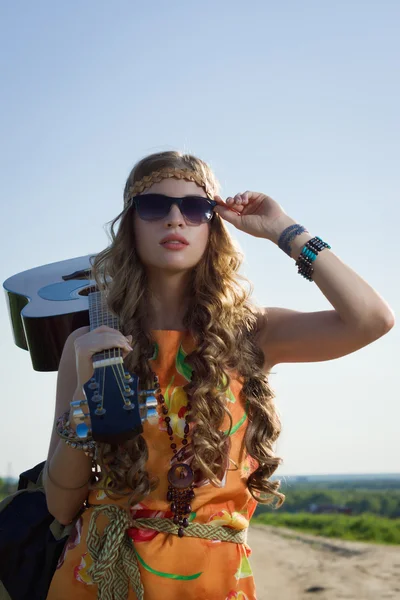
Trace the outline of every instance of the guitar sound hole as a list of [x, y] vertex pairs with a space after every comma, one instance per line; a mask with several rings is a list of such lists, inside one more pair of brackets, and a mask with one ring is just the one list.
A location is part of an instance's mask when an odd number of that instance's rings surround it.
[[[83, 288], [78, 291], [78, 295], [87, 297], [90, 294], [94, 292], [97, 292], [98, 290], [96, 286], [90, 286]], [[87, 279], [86, 277], [82, 277], [82, 279]]]

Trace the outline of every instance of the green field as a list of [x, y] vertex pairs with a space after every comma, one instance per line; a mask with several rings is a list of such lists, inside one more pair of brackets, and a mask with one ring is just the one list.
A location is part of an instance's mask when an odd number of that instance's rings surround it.
[[[280, 508], [276, 509], [269, 505], [258, 504], [251, 523], [258, 524], [265, 524], [285, 527], [327, 537], [384, 544], [400, 544], [400, 476], [381, 476], [350, 477], [341, 479], [327, 476], [318, 480], [317, 476], [311, 477], [282, 479], [279, 491], [286, 495], [286, 500]], [[311, 511], [310, 507], [336, 507], [337, 511]], [[343, 514], [343, 509], [349, 510], [352, 514]]]
[[354, 516], [335, 514], [314, 515], [307, 513], [290, 514], [277, 511], [262, 514], [253, 518], [250, 524], [262, 524], [280, 526], [321, 536], [357, 541], [370, 542], [381, 544], [400, 544], [400, 519], [391, 519], [369, 514]]

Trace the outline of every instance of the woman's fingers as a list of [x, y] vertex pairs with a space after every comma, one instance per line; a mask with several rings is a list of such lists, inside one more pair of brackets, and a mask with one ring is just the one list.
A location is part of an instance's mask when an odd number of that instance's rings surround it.
[[242, 210], [242, 207], [247, 205], [249, 202], [249, 194], [250, 194], [247, 190], [246, 192], [237, 194], [233, 197], [229, 196], [224, 203], [223, 199], [219, 196], [215, 196], [216, 201], [220, 204], [223, 203], [231, 208]]

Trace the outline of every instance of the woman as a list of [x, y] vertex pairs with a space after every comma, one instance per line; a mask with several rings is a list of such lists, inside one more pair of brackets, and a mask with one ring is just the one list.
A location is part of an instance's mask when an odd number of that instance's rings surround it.
[[[254, 600], [256, 596], [245, 535], [257, 502], [282, 504], [285, 496], [279, 492], [280, 482], [269, 479], [281, 462], [272, 449], [280, 433], [280, 422], [268, 382], [268, 373], [276, 363], [322, 361], [337, 358], [362, 348], [388, 332], [394, 324], [393, 312], [378, 294], [330, 250], [330, 246], [290, 218], [276, 201], [264, 194], [248, 191], [223, 200], [218, 194], [218, 184], [209, 166], [196, 157], [175, 152], [164, 152], [143, 158], [132, 170], [125, 185], [123, 211], [113, 220], [111, 245], [94, 258], [93, 274], [100, 289], [107, 288], [107, 305], [120, 320], [121, 332], [109, 327], [76, 330], [66, 341], [58, 375], [56, 417], [66, 412], [65, 423], [72, 399], [85, 399], [81, 387], [92, 377], [92, 355], [102, 349], [121, 348], [128, 370], [139, 375], [142, 388], [157, 387], [158, 423], [145, 422], [143, 435], [121, 445], [96, 444], [97, 484], [93, 481], [91, 456], [82, 451], [82, 442], [74, 450], [59, 438], [61, 420], [52, 436], [44, 479], [49, 510], [64, 525], [79, 516], [49, 588], [49, 600], [103, 598], [159, 600], [191, 599], [224, 600], [235, 598]], [[241, 259], [224, 225], [224, 219], [246, 233], [269, 240], [295, 260], [299, 275], [316, 283], [335, 310], [307, 313], [280, 308], [258, 308], [252, 303], [237, 274]], [[113, 226], [120, 219], [117, 235]]]

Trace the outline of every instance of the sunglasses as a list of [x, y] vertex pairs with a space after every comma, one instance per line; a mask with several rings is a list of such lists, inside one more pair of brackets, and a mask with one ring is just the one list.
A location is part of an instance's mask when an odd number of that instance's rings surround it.
[[199, 224], [209, 222], [213, 218], [214, 208], [217, 204], [217, 202], [201, 196], [190, 195], [179, 198], [158, 194], [150, 193], [136, 196], [131, 199], [132, 205], [134, 205], [140, 218], [147, 221], [154, 221], [164, 219], [169, 213], [173, 204], [177, 204], [178, 207], [186, 221], [195, 224]]

